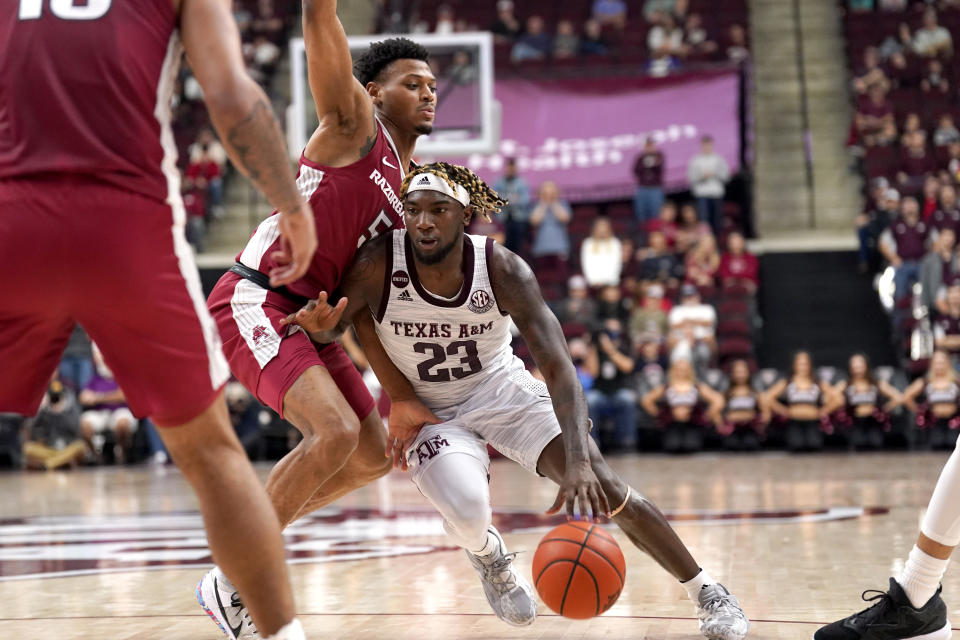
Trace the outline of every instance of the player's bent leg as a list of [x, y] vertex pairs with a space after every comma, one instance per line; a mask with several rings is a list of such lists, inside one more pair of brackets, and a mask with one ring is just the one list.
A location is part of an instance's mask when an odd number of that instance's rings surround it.
[[[699, 566], [658, 508], [649, 500], [620, 479], [607, 464], [593, 440], [588, 440], [592, 467], [605, 493], [614, 521], [632, 542], [681, 582], [696, 607], [701, 633], [711, 640], [741, 640], [749, 629], [749, 621], [740, 607], [738, 600]], [[559, 484], [562, 480], [565, 470], [566, 456], [561, 435], [557, 436], [545, 448], [539, 458], [537, 470]]]
[[[460, 451], [439, 449], [426, 445], [420, 461], [413, 474], [413, 480], [421, 492], [442, 515], [446, 532], [465, 552], [480, 577], [484, 592], [491, 607], [500, 619], [515, 626], [527, 626], [536, 619], [537, 604], [531, 586], [513, 566], [514, 553], [508, 553], [503, 539], [491, 523], [486, 454], [484, 450], [480, 456]], [[444, 431], [441, 424], [423, 430], [431, 432], [418, 438], [417, 445], [422, 446], [437, 435], [442, 439], [433, 442], [453, 442], [459, 435]]]
[[327, 370], [321, 366], [311, 366], [302, 373], [287, 391], [283, 399], [284, 416], [304, 435], [302, 441], [276, 465], [270, 473], [266, 486], [282, 527], [288, 526], [298, 515], [315, 492], [341, 469], [357, 448], [359, 440], [360, 422]]
[[[201, 603], [231, 640], [247, 637], [270, 636], [294, 620], [295, 611], [285, 563], [283, 544], [277, 517], [231, 426], [224, 399], [221, 393], [210, 406], [195, 418], [180, 426], [159, 429], [160, 434], [171, 456], [196, 492], [205, 524], [209, 546], [215, 560], [243, 596], [243, 602], [249, 607], [249, 617], [240, 602], [223, 601], [223, 594], [234, 589], [218, 588], [203, 590], [203, 583], [197, 588]], [[250, 615], [257, 628], [251, 627]]]
[[358, 445], [343, 467], [333, 476], [320, 486], [295, 517], [295, 521], [331, 503], [341, 497], [386, 475], [392, 468], [391, 459], [386, 456], [387, 433], [379, 413], [374, 409], [361, 421]]

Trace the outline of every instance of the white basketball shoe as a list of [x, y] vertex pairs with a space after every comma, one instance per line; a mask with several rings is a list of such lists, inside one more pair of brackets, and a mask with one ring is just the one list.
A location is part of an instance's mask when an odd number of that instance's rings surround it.
[[532, 624], [537, 615], [537, 602], [530, 585], [511, 565], [517, 553], [507, 553], [504, 541], [497, 530], [491, 526], [488, 530], [497, 541], [497, 548], [489, 555], [478, 556], [467, 551], [467, 555], [480, 577], [484, 592], [491, 607], [500, 619], [514, 626], [526, 626]]
[[747, 634], [750, 624], [736, 597], [728, 592], [722, 585], [716, 583], [705, 585], [701, 588], [699, 595], [699, 603], [697, 610], [700, 631], [709, 640], [742, 640]]
[[250, 617], [246, 606], [242, 603], [239, 593], [229, 582], [224, 582], [223, 574], [215, 567], [204, 576], [197, 586], [196, 593], [199, 604], [225, 635], [232, 640], [262, 640]]

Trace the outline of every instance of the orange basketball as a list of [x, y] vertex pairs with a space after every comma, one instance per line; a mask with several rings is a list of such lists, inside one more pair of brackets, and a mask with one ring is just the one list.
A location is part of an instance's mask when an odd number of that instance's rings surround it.
[[611, 607], [620, 595], [625, 580], [625, 562], [621, 549], [613, 537], [600, 526], [580, 521], [571, 521], [554, 528], [541, 540], [533, 559], [533, 577], [536, 588], [542, 600], [554, 611], [565, 617], [575, 619], [587, 619], [601, 614]]

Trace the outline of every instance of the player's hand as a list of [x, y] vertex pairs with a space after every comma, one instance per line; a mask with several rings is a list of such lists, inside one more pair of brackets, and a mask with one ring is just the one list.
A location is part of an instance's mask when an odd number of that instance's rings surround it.
[[304, 307], [280, 320], [280, 327], [292, 324], [298, 325], [311, 335], [327, 331], [331, 331], [336, 328], [348, 302], [346, 297], [341, 298], [334, 307], [328, 304], [328, 293], [320, 292], [317, 299], [309, 301]]
[[404, 400], [392, 401], [388, 421], [388, 444], [386, 456], [393, 459], [394, 467], [405, 471], [408, 467], [405, 453], [415, 440], [421, 428], [427, 424], [437, 424], [442, 422], [431, 410], [418, 399], [408, 399]]
[[277, 287], [291, 283], [300, 278], [307, 272], [318, 244], [313, 214], [309, 203], [305, 202], [299, 207], [292, 211], [278, 213], [278, 227], [280, 234], [280, 249], [272, 253], [271, 257], [278, 264], [269, 273], [271, 287]]
[[601, 516], [608, 517], [610, 509], [600, 484], [589, 462], [583, 462], [569, 466], [560, 485], [557, 497], [554, 503], [545, 513], [552, 514], [559, 512], [565, 503], [568, 519], [575, 519], [575, 504], [579, 505], [580, 519], [596, 522], [600, 521]]

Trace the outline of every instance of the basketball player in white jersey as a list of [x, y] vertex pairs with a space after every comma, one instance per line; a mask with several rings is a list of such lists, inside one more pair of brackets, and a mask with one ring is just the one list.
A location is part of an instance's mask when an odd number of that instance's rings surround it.
[[[547, 476], [561, 487], [549, 514], [566, 507], [568, 514], [594, 520], [610, 516], [638, 548], [649, 554], [682, 583], [696, 607], [702, 633], [710, 639], [741, 640], [750, 626], [735, 597], [702, 570], [656, 507], [613, 473], [589, 436], [587, 406], [559, 324], [543, 300], [533, 272], [518, 256], [486, 237], [465, 235], [464, 228], [476, 212], [497, 211], [505, 202], [470, 170], [440, 162], [417, 168], [407, 176], [401, 188], [405, 226], [363, 246], [342, 285], [343, 299], [335, 306], [313, 303], [284, 321], [300, 325], [316, 343], [329, 342], [350, 322], [370, 313], [385, 354], [357, 323], [373, 368], [391, 397], [418, 396], [443, 422], [426, 425], [408, 441], [395, 443], [419, 490], [442, 513], [447, 533], [464, 549], [481, 578], [486, 597], [499, 618], [516, 626], [533, 623], [537, 603], [528, 582], [512, 568], [512, 557], [490, 519], [487, 443], [532, 472]], [[511, 351], [510, 318], [528, 344], [547, 384], [533, 378]]]

